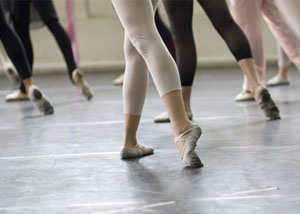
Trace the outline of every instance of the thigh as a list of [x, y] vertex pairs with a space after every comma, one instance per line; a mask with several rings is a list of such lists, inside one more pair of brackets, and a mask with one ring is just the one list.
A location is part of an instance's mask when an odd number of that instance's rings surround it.
[[127, 36], [125, 34], [124, 43], [124, 49], [126, 64], [125, 72], [124, 83], [125, 88], [137, 88], [136, 92], [134, 93], [140, 93], [142, 88], [147, 87], [148, 77], [148, 69], [146, 64], [144, 60], [141, 55], [140, 55], [132, 44]]
[[237, 23], [241, 26], [247, 26], [251, 28], [254, 25], [259, 25], [260, 28], [261, 23], [262, 11], [261, 13], [262, 2], [259, 0], [250, 0], [252, 1], [246, 0], [231, 0], [231, 11]]
[[13, 4], [12, 15], [11, 13], [14, 22], [29, 23], [30, 21], [30, 2], [27, 0], [15, 0], [14, 2], [13, 0]]
[[58, 20], [58, 17], [52, 0], [31, 0], [33, 5], [38, 12], [42, 20], [46, 22], [46, 21], [53, 20]]
[[155, 27], [154, 20], [154, 9], [156, 8], [157, 4], [157, 0], [153, 1], [149, 0], [112, 0], [113, 5], [128, 36], [130, 37], [131, 34], [143, 35], [144, 33], [148, 33], [152, 31]]
[[[226, 2], [226, 0], [198, 0], [199, 3], [214, 26], [218, 29], [227, 25], [227, 24], [232, 22], [232, 18]], [[254, 0], [250, 0], [252, 1]]]
[[187, 28], [191, 28], [192, 27], [193, 9], [193, 0], [163, 0], [164, 5], [167, 13], [172, 30], [179, 33], [183, 33], [182, 31]]

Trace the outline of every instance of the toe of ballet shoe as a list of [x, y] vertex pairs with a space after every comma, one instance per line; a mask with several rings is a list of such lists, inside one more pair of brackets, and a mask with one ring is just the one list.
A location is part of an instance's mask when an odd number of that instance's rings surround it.
[[[156, 117], [154, 118], [154, 122], [157, 123], [159, 123], [170, 122], [170, 118], [167, 112], [163, 112], [165, 113], [162, 113]], [[193, 114], [191, 113], [187, 113], [188, 119], [191, 120], [193, 119]]]
[[259, 87], [255, 92], [255, 97], [258, 104], [265, 115], [269, 120], [276, 120], [280, 119], [280, 112], [278, 108], [272, 99], [271, 96], [266, 88], [262, 87]]
[[26, 93], [21, 92], [23, 91], [17, 90], [19, 91], [16, 91], [10, 94], [6, 95], [5, 100], [7, 102], [22, 101], [29, 101], [29, 98]]
[[84, 75], [82, 71], [78, 69], [75, 69], [72, 74], [72, 78], [75, 84], [75, 85], [78, 89], [81, 94], [88, 100], [92, 99], [93, 95], [94, 97], [93, 91], [92, 91], [90, 86], [89, 85], [86, 81], [84, 77]]
[[189, 166], [195, 168], [199, 168], [204, 166], [200, 159], [195, 151], [191, 151], [189, 155], [183, 157], [183, 163], [187, 166]]
[[154, 149], [150, 147], [139, 144], [135, 147], [129, 148], [122, 148], [121, 152], [120, 153], [121, 159], [128, 159], [141, 157], [153, 154], [154, 153]]
[[171, 122], [170, 121], [170, 120], [169, 116], [167, 112], [163, 112], [165, 113], [162, 113], [156, 117], [154, 118], [154, 122], [157, 123]]
[[87, 100], [91, 100], [92, 99], [94, 95], [92, 91], [88, 85], [86, 85], [82, 88], [82, 93], [83, 95]]
[[237, 102], [249, 101], [253, 101], [255, 100], [254, 96], [249, 92], [244, 91], [240, 92], [235, 98], [236, 103]]
[[266, 84], [268, 87], [279, 86], [289, 85], [290, 83], [290, 82], [288, 79], [284, 79], [281, 77], [276, 76], [266, 82]]
[[29, 97], [30, 99], [38, 109], [39, 111], [45, 115], [49, 115], [54, 113], [54, 109], [50, 102], [48, 101], [37, 86], [33, 85], [29, 87]]
[[281, 119], [279, 111], [277, 107], [273, 109], [271, 109], [267, 114], [266, 112], [266, 117], [268, 117], [270, 121], [271, 120], [279, 120]]
[[[201, 129], [197, 124], [193, 124], [191, 128], [185, 132], [180, 135], [175, 139], [176, 145], [179, 151], [184, 164], [188, 166], [195, 167], [202, 167], [203, 165], [200, 159], [195, 151], [196, 145], [197, 147], [197, 142], [200, 137], [202, 133]], [[182, 151], [181, 147], [182, 148], [184, 149]]]

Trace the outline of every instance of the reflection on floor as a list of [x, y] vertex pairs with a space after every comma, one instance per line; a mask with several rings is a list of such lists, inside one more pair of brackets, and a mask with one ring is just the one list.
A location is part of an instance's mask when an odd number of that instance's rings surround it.
[[[233, 102], [235, 95], [240, 92], [242, 75], [237, 69], [203, 69], [196, 76], [192, 102], [195, 119], [203, 128], [203, 136], [200, 140], [197, 150], [205, 166], [201, 169], [183, 168], [172, 138], [170, 124], [153, 124], [153, 117], [165, 110], [152, 82], [150, 85], [138, 137], [140, 141], [155, 148], [155, 154], [149, 157], [127, 161], [120, 160], [119, 153], [122, 141], [123, 122], [121, 88], [111, 85], [111, 81], [119, 74], [111, 73], [87, 74], [87, 78], [95, 90], [95, 98], [89, 102], [83, 99], [71, 85], [66, 75], [36, 76], [36, 82], [55, 106], [55, 115], [43, 117], [32, 106], [30, 102], [4, 103], [4, 96], [14, 89], [4, 76], [0, 80], [0, 214], [58, 214], [143, 213], [177, 213], [181, 214], [194, 213], [208, 214], [212, 213], [263, 214], [299, 214], [300, 203], [300, 76], [295, 70], [291, 70], [292, 80], [291, 85], [269, 89], [281, 111], [282, 121], [266, 121], [262, 113], [254, 102], [240, 103]], [[267, 76], [275, 75], [275, 68], [271, 68]]]

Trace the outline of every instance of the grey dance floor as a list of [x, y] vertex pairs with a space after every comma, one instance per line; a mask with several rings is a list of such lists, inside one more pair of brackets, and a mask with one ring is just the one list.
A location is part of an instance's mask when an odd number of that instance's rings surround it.
[[[234, 96], [240, 91], [242, 76], [238, 69], [203, 69], [196, 77], [192, 103], [195, 119], [203, 128], [203, 136], [199, 142], [197, 150], [205, 166], [200, 169], [184, 168], [175, 147], [169, 124], [153, 124], [152, 118], [165, 110], [152, 82], [150, 85], [138, 136], [140, 141], [155, 148], [155, 154], [144, 158], [127, 161], [120, 160], [119, 153], [122, 142], [123, 124], [121, 88], [111, 85], [111, 80], [119, 74], [113, 73], [86, 74], [97, 96], [91, 102], [85, 101], [70, 84], [66, 75], [37, 76], [35, 80], [55, 106], [55, 115], [43, 117], [28, 102], [14, 103], [4, 103], [4, 95], [16, 88], [4, 77], [0, 77], [0, 214], [87, 214], [120, 213], [138, 214], [147, 213], [174, 213], [185, 214], [189, 213], [206, 214], [218, 213], [257, 214], [300, 214], [300, 75], [293, 68], [291, 72], [292, 78], [292, 85], [269, 89], [281, 110], [282, 121], [266, 121], [255, 102], [241, 103], [234, 102]], [[269, 68], [268, 78], [275, 73], [276, 68]]]

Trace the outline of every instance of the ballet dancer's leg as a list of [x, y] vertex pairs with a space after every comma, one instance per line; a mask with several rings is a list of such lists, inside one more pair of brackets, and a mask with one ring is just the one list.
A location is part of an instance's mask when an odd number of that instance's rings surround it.
[[[258, 0], [251, 1], [243, 0], [231, 0], [231, 13], [235, 21], [241, 28], [245, 34], [249, 42], [254, 61], [255, 61], [255, 65], [259, 80], [262, 84], [264, 82], [266, 67], [265, 59], [264, 54], [262, 32], [262, 26], [261, 28], [262, 18], [261, 7], [262, 1]], [[244, 77], [243, 91], [236, 96], [236, 101], [245, 101], [254, 100], [254, 96], [251, 89], [251, 84], [245, 75]]]
[[[164, 5], [169, 19], [170, 25], [171, 30], [175, 44], [176, 52], [176, 62], [179, 70], [182, 88], [182, 92], [186, 111], [189, 119], [192, 119], [192, 112], [190, 102], [191, 97], [192, 85], [195, 73], [196, 72], [197, 60], [196, 48], [193, 33], [192, 27], [193, 7], [193, 0], [175, 0], [164, 0]], [[154, 120], [156, 122], [169, 122], [169, 115], [165, 112], [156, 117]]]
[[[197, 0], [201, 5], [211, 21], [213, 25], [217, 31], [225, 41], [230, 50], [238, 62], [239, 65], [244, 73], [247, 77], [249, 81], [251, 88], [251, 92], [256, 95], [256, 99], [267, 118], [274, 119], [279, 119], [279, 111], [278, 109], [272, 100], [267, 90], [261, 87], [261, 85], [257, 77], [257, 75], [249, 44], [247, 38], [233, 20], [230, 14], [225, 1], [215, 0]], [[183, 76], [185, 78], [189, 80], [189, 85], [193, 80], [193, 76], [196, 70], [191, 70], [187, 78]], [[186, 3], [187, 5], [187, 1], [177, 1], [182, 4]], [[174, 7], [176, 1], [170, 2], [173, 4], [171, 8]], [[261, 99], [263, 93], [266, 99]], [[182, 77], [182, 82], [186, 81]], [[178, 10], [181, 11], [181, 8]]]
[[279, 10], [279, 9], [274, 2], [274, 0], [265, 0], [263, 5], [262, 6], [262, 11], [264, 15], [264, 17], [273, 34], [284, 51], [297, 68], [300, 73], [300, 40], [298, 36], [296, 34], [291, 28], [286, 21]]
[[54, 5], [52, 0], [42, 0], [44, 1], [36, 0], [32, 0], [34, 6], [39, 13], [42, 19], [54, 37], [59, 46], [60, 49], [64, 57], [68, 69], [68, 73], [71, 80], [82, 95], [88, 99], [90, 99], [93, 97], [93, 93], [89, 86], [84, 78], [83, 72], [79, 70], [75, 62], [70, 39], [62, 26], [59, 22]]
[[[32, 71], [33, 65], [33, 49], [31, 41], [29, 27], [30, 23], [30, 5], [28, 1], [17, 1], [19, 2], [15, 2], [16, 6], [20, 9], [17, 14], [16, 16], [15, 13], [12, 17], [14, 28], [16, 32], [21, 40], [25, 50], [26, 54], [31, 69]], [[6, 96], [6, 101], [14, 101], [29, 100], [29, 98], [26, 93], [25, 86], [23, 82], [21, 82], [18, 90]]]
[[228, 9], [227, 4], [225, 0], [198, 0], [198, 1], [211, 21], [214, 27], [224, 40], [232, 53], [236, 59], [241, 69], [244, 73], [248, 80], [251, 88], [251, 92], [253, 93], [256, 100], [266, 117], [270, 119], [280, 119], [279, 112], [277, 107], [273, 101], [267, 89], [263, 88], [258, 78], [254, 60], [253, 60], [251, 51], [249, 43], [245, 35], [232, 18]]
[[7, 55], [7, 54], [3, 45], [1, 41], [0, 42], [0, 60], [2, 63], [4, 71], [9, 80], [10, 80], [18, 84], [20, 81], [20, 79], [15, 68], [13, 64]]
[[42, 113], [47, 114], [52, 114], [54, 111], [52, 105], [48, 101], [43, 95], [38, 87], [33, 84], [33, 81], [30, 67], [25, 54], [24, 48], [20, 40], [16, 34], [12, 30], [5, 20], [4, 14], [1, 2], [0, 3], [0, 37], [6, 50], [8, 55], [14, 64], [25, 86], [26, 93], [28, 94], [31, 100]]
[[[155, 14], [155, 24], [158, 31], [170, 53], [175, 60], [175, 56], [176, 57], [175, 47], [171, 33], [165, 24], [162, 20], [159, 14], [158, 9]], [[114, 80], [113, 83], [115, 85], [122, 85], [124, 80], [124, 73], [123, 73]]]
[[173, 58], [176, 60], [176, 54], [175, 47], [172, 35], [170, 31], [166, 25], [161, 18], [160, 14], [159, 13], [158, 8], [155, 13], [155, 25], [163, 41]]
[[[185, 163], [194, 166], [202, 166], [201, 162], [194, 150], [196, 145], [196, 141], [200, 137], [201, 131], [199, 127], [190, 123], [186, 115], [182, 98], [178, 72], [174, 61], [160, 38], [154, 23], [154, 11], [158, 1], [142, 0], [131, 0], [127, 1], [119, 0], [112, 0], [118, 15], [125, 30], [125, 36], [130, 40], [125, 43], [125, 51], [132, 50], [131, 54], [140, 55], [140, 58], [132, 57], [125, 52], [127, 65], [132, 65], [134, 70], [125, 75], [124, 90], [125, 95], [124, 97], [125, 123], [132, 127], [133, 133], [131, 134], [135, 139], [135, 135], [141, 113], [142, 107], [145, 97], [145, 90], [147, 82], [146, 74], [146, 67], [149, 69], [159, 93], [162, 98], [170, 116], [174, 135], [176, 139], [178, 149]], [[143, 156], [152, 152], [148, 147], [142, 147], [138, 146], [137, 148], [129, 148], [132, 150], [126, 150], [127, 148], [123, 148], [121, 155], [126, 158], [130, 157]], [[135, 79], [137, 76], [129, 74], [139, 72], [135, 66], [140, 67], [142, 63], [141, 59], [145, 63], [143, 71], [142, 79]], [[131, 90], [135, 87], [140, 90], [137, 97], [135, 93], [131, 94], [127, 94], [128, 91], [137, 91]], [[126, 44], [133, 47], [126, 48]], [[130, 81], [133, 84], [126, 84]], [[137, 58], [141, 62], [136, 62]], [[126, 71], [129, 71], [127, 66]]]
[[278, 67], [279, 69], [277, 75], [268, 80], [266, 84], [267, 86], [271, 86], [288, 85], [290, 84], [288, 70], [289, 72], [289, 66], [291, 62], [290, 61], [288, 57], [284, 51], [277, 42], [277, 47], [278, 63]]

